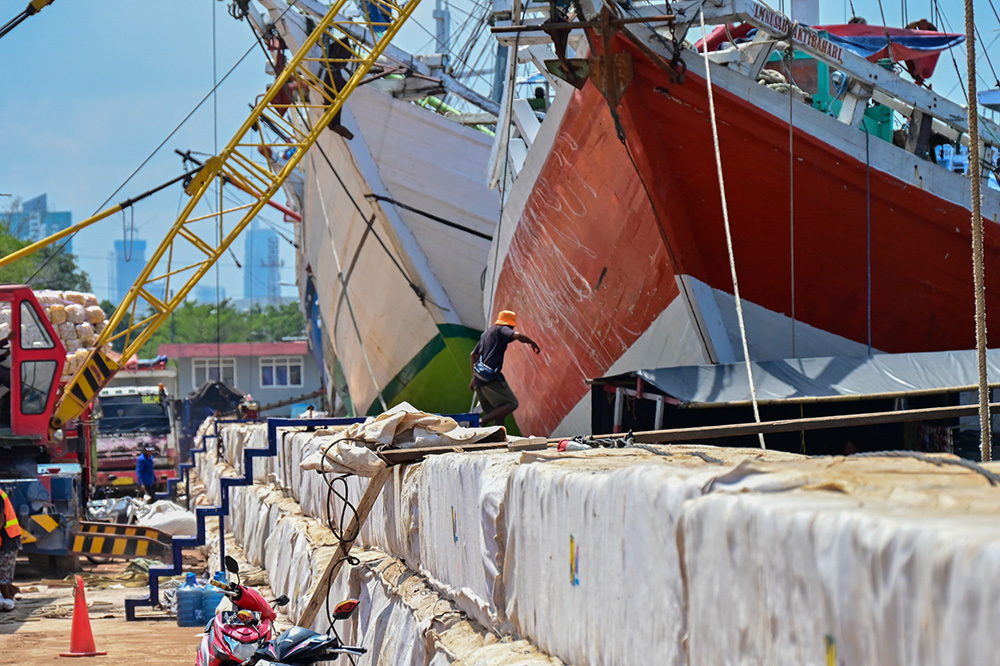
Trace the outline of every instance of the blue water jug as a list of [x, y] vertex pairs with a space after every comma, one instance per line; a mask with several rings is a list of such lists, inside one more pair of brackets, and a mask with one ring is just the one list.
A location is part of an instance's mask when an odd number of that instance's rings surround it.
[[179, 587], [176, 594], [177, 606], [177, 620], [178, 626], [187, 627], [201, 626], [205, 623], [202, 607], [202, 589], [197, 583], [194, 573], [188, 572], [186, 576], [185, 582]]
[[[205, 585], [202, 591], [202, 610], [206, 622], [215, 616], [216, 609], [224, 596], [222, 590], [212, 585]], [[214, 576], [215, 581], [227, 582], [226, 573], [223, 571], [218, 571]]]

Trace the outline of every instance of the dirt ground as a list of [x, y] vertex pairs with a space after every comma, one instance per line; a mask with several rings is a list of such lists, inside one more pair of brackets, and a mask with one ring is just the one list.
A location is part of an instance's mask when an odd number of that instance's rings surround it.
[[138, 581], [115, 581], [125, 571], [126, 563], [114, 563], [95, 566], [83, 560], [83, 573], [89, 582], [85, 592], [96, 650], [107, 651], [108, 655], [89, 658], [61, 658], [58, 653], [69, 651], [74, 599], [72, 583], [46, 577], [32, 570], [23, 560], [19, 560], [14, 581], [22, 590], [16, 601], [15, 611], [0, 613], [0, 665], [35, 666], [45, 664], [107, 663], [117, 666], [193, 666], [202, 628], [178, 627], [175, 618], [164, 612], [143, 608], [139, 609], [140, 621], [126, 622], [124, 611], [124, 599], [147, 597], [148, 587], [122, 587], [121, 584], [138, 584]]

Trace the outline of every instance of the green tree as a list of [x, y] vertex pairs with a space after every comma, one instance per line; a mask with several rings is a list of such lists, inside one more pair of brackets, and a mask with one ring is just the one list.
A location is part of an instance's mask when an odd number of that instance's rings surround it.
[[[0, 269], [0, 284], [21, 284], [26, 282], [34, 273], [37, 267], [37, 260], [35, 256], [29, 255]], [[14, 237], [6, 232], [6, 223], [0, 231], [0, 255], [6, 256], [21, 249], [29, 244]]]
[[37, 252], [38, 262], [38, 274], [29, 282], [34, 289], [46, 289], [91, 292], [92, 289], [88, 274], [78, 267], [75, 255], [58, 251], [58, 246], [41, 249]]
[[[116, 309], [117, 306], [109, 300], [105, 299], [98, 303], [104, 312], [107, 319], [110, 319]], [[112, 343], [112, 349], [119, 354], [123, 351], [125, 342], [124, 337], [115, 339]], [[124, 331], [127, 326], [127, 321], [123, 321], [115, 328], [115, 336], [123, 331]]]
[[297, 302], [277, 306], [269, 305], [265, 307], [256, 304], [246, 313], [249, 333], [248, 341], [259, 342], [278, 341], [286, 338], [301, 337], [305, 335], [305, 320]]
[[218, 305], [188, 301], [176, 309], [169, 320], [157, 330], [143, 347], [139, 356], [150, 358], [155, 356], [160, 345], [170, 343], [229, 343], [275, 341], [290, 337], [302, 337], [305, 333], [305, 320], [296, 303], [279, 306], [255, 307], [247, 311], [238, 311], [232, 301], [226, 299]]

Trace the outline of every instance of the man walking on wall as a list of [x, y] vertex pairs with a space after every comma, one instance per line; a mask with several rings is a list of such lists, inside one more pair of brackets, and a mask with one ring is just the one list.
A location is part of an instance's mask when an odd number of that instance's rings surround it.
[[476, 393], [483, 410], [481, 421], [483, 425], [502, 425], [506, 417], [517, 409], [518, 401], [502, 374], [502, 367], [507, 347], [512, 340], [530, 345], [536, 354], [540, 353], [540, 346], [527, 336], [516, 331], [516, 313], [506, 310], [499, 313], [496, 323], [485, 331], [471, 354], [472, 378], [469, 389]]

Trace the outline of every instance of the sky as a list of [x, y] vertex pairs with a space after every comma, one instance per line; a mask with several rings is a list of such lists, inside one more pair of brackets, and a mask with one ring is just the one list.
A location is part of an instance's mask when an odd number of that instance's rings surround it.
[[[145, 0], [104, 0], [98, 3], [58, 0], [0, 40], [0, 189], [0, 208], [6, 210], [12, 197], [24, 200], [47, 193], [50, 210], [71, 212], [75, 223], [95, 213], [181, 122], [255, 43], [248, 24], [231, 19], [222, 0], [173, 0], [164, 3]], [[263, 53], [255, 48], [219, 88], [216, 99], [209, 99], [110, 202], [114, 203], [144, 191], [182, 173], [182, 164], [174, 149], [213, 153], [224, 146], [249, 113], [248, 105], [268, 84]], [[125, 221], [119, 214], [77, 234], [73, 242], [81, 267], [89, 273], [94, 290], [101, 299], [109, 295], [108, 258], [114, 240], [124, 238], [123, 225], [134, 224], [134, 237], [148, 241], [147, 255], [159, 243], [186, 199], [178, 185], [138, 204]], [[416, 52], [430, 52], [433, 0], [424, 0], [414, 19], [397, 40], [399, 47]], [[879, 0], [822, 0], [820, 21], [840, 24], [854, 12], [880, 24]], [[977, 24], [994, 65], [1000, 67], [1000, 26], [988, 0], [976, 0]], [[964, 103], [950, 57], [943, 56], [934, 80], [934, 89]], [[242, 297], [243, 274], [231, 257], [220, 263], [219, 280], [229, 297]], [[963, 32], [963, 1], [937, 0], [953, 32]], [[282, 241], [282, 282], [293, 282], [294, 250]], [[901, 2], [881, 1], [888, 25], [900, 25], [904, 16]], [[0, 0], [0, 24], [23, 10], [26, 0]], [[932, 0], [906, 3], [909, 21], [929, 15]], [[453, 21], [458, 24], [472, 8], [472, 0], [454, 0]], [[267, 220], [290, 237], [295, 233], [278, 213], [266, 213]], [[985, 59], [980, 60], [981, 88], [996, 81]], [[242, 263], [245, 248], [239, 240], [231, 249]], [[963, 77], [965, 50], [954, 53]], [[282, 288], [286, 296], [298, 293], [292, 285]], [[775, 0], [771, 4], [778, 10], [785, 3]]]

